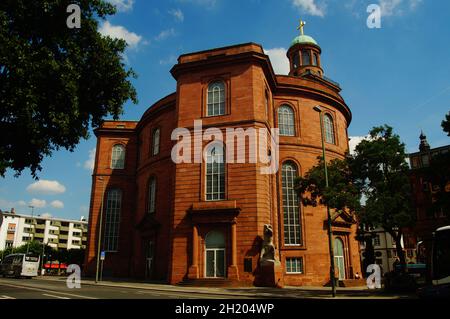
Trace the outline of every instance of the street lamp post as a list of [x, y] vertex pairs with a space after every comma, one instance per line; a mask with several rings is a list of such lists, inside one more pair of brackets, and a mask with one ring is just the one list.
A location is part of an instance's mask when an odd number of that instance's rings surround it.
[[[332, 229], [330, 209], [328, 205], [326, 205], [327, 211], [328, 236], [329, 247], [330, 263], [330, 278], [332, 290], [332, 296], [335, 297], [336, 295], [335, 268], [334, 259], [333, 243], [332, 236]], [[321, 134], [322, 150], [323, 154], [324, 170], [326, 186], [328, 189], [329, 185], [328, 174], [326, 158], [326, 153], [324, 137], [323, 112], [319, 106], [315, 106], [313, 110], [319, 113], [320, 123]]]
[[[33, 222], [34, 208], [35, 207], [31, 205], [27, 207], [31, 208], [32, 213], [31, 211], [32, 222]], [[27, 247], [27, 249], [26, 254], [30, 253], [29, 252], [30, 238], [28, 238]]]
[[100, 263], [101, 245], [102, 228], [103, 220], [102, 222], [103, 216], [104, 195], [105, 193], [105, 182], [103, 177], [99, 177], [99, 180], [102, 181], [102, 195], [100, 212], [99, 223], [98, 243], [97, 247], [97, 251], [96, 272], [96, 276], [95, 283], [98, 283], [99, 279], [99, 267]]

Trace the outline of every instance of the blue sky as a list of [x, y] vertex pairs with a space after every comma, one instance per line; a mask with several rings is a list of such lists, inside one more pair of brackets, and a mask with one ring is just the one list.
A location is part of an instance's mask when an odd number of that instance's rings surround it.
[[[285, 71], [287, 63], [284, 53], [292, 40], [299, 33], [296, 29], [300, 17], [308, 22], [304, 32], [315, 38], [323, 50], [322, 63], [327, 76], [341, 84], [343, 96], [353, 112], [353, 121], [349, 129], [350, 136], [360, 137], [366, 135], [371, 127], [386, 123], [394, 127], [411, 153], [418, 148], [420, 129], [424, 130], [432, 147], [450, 144], [450, 140], [440, 128], [440, 123], [450, 108], [450, 2], [444, 0], [208, 0], [108, 0], [118, 5], [119, 12], [100, 25], [100, 32], [125, 39], [129, 44], [125, 58], [127, 62], [140, 76], [133, 82], [138, 92], [139, 105], [126, 104], [123, 119], [138, 120], [150, 105], [175, 90], [176, 84], [169, 71], [180, 54], [251, 41], [262, 44], [269, 54], [276, 71], [281, 74]], [[17, 212], [30, 213], [28, 206], [31, 202], [35, 207], [35, 214], [50, 214], [57, 217], [76, 218], [87, 216], [90, 198], [92, 156], [96, 141], [93, 135], [90, 139], [81, 143], [73, 154], [63, 150], [44, 160], [38, 184], [26, 170], [18, 179], [9, 171], [5, 179], [0, 179], [0, 209], [5, 210], [15, 207]], [[372, 2], [382, 7], [382, 29], [369, 29], [366, 24], [368, 14], [365, 9]]]

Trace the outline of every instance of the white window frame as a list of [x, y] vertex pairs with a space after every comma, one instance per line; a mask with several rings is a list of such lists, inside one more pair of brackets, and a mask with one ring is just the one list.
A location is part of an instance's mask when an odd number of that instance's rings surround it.
[[119, 241], [120, 227], [121, 214], [123, 194], [121, 189], [114, 188], [109, 190], [106, 195], [105, 214], [105, 230], [104, 234], [103, 247], [104, 251], [109, 252], [118, 252]]
[[216, 81], [208, 84], [207, 97], [207, 105], [206, 116], [210, 117], [217, 116], [226, 115], [226, 87], [224, 81]]
[[303, 257], [286, 257], [286, 274], [303, 274], [304, 272], [304, 268]]
[[296, 164], [292, 162], [285, 162], [282, 166], [282, 197], [284, 229], [284, 246], [302, 246], [302, 227], [300, 211], [300, 204], [298, 195], [294, 188], [294, 182], [296, 177], [298, 177], [298, 168]]
[[288, 105], [284, 104], [286, 105], [281, 105], [278, 109], [278, 124], [280, 135], [281, 136], [295, 136], [296, 134], [295, 123], [295, 113], [292, 107]]
[[336, 144], [336, 140], [334, 126], [334, 121], [333, 117], [329, 114], [325, 114], [324, 117], [325, 137], [326, 142], [330, 144]]
[[[126, 150], [124, 145], [120, 144], [115, 144], [112, 149], [111, 162], [111, 169], [123, 169], [125, 168], [125, 164]], [[122, 151], [117, 151], [120, 149]]]
[[216, 144], [212, 144], [206, 149], [206, 153], [205, 186], [205, 197], [206, 201], [218, 201], [225, 200], [226, 184], [225, 149], [222, 145]]
[[156, 189], [157, 185], [156, 181], [156, 177], [152, 176], [153, 177], [150, 177], [148, 185], [148, 213], [150, 214], [154, 214], [156, 211]]
[[160, 128], [157, 128], [153, 130], [152, 139], [152, 155], [155, 156], [159, 154], [160, 150]]

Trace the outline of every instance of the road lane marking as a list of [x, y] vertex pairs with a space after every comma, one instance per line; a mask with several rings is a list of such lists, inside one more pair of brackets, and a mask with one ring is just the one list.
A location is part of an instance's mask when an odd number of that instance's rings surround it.
[[71, 298], [65, 297], [57, 296], [49, 294], [44, 294], [42, 295], [55, 298], [62, 299], [69, 299]]
[[0, 299], [4, 300], [5, 299], [16, 299], [16, 298], [4, 295], [2, 296], [0, 296]]
[[2, 282], [0, 285], [7, 286], [15, 288], [18, 288], [32, 290], [44, 292], [48, 292], [61, 295], [66, 295], [68, 296], [81, 298], [88, 299], [98, 299], [98, 298], [86, 296], [72, 294], [61, 292], [56, 291], [47, 289], [36, 288], [27, 286], [16, 285], [8, 284]]

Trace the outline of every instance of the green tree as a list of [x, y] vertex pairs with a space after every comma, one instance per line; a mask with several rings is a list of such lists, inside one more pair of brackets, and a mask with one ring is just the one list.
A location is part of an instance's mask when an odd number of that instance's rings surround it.
[[[342, 211], [346, 210], [353, 214], [360, 215], [358, 214], [363, 208], [361, 205], [361, 194], [359, 189], [354, 184], [354, 176], [350, 169], [348, 162], [348, 157], [342, 160], [335, 159], [327, 163], [327, 168], [329, 180], [329, 186], [327, 189], [324, 171], [324, 162], [322, 157], [318, 157], [318, 164], [310, 169], [304, 176], [296, 179], [296, 188], [302, 200], [303, 205], [307, 206], [328, 205], [334, 212], [334, 218]], [[365, 264], [364, 269], [366, 269], [368, 264], [375, 264], [375, 255], [371, 233], [364, 230], [363, 225], [360, 225], [356, 238], [359, 241], [365, 243]]]
[[355, 149], [355, 153], [349, 160], [349, 166], [353, 174], [355, 184], [366, 199], [365, 206], [359, 213], [359, 221], [363, 224], [375, 227], [381, 227], [391, 235], [395, 241], [397, 251], [403, 271], [406, 267], [406, 261], [404, 252], [401, 245], [402, 229], [414, 225], [416, 216], [412, 203], [412, 196], [409, 175], [409, 168], [406, 159], [405, 145], [400, 141], [400, 137], [393, 133], [392, 127], [386, 125], [373, 128], [370, 132], [370, 138], [361, 142]]
[[[104, 118], [111, 115], [116, 120], [123, 111], [123, 104], [130, 99], [137, 104], [136, 92], [130, 81], [135, 75], [132, 69], [127, 69], [123, 61], [123, 54], [126, 47], [126, 41], [102, 36], [97, 30], [99, 20], [115, 13], [115, 7], [102, 0], [42, 0], [38, 1], [18, 0], [1, 0], [0, 5], [0, 174], [3, 177], [7, 169], [13, 169], [18, 177], [25, 168], [30, 168], [33, 177], [37, 178], [37, 172], [42, 169], [41, 164], [44, 157], [61, 148], [73, 151], [81, 138], [89, 138], [89, 127], [98, 127]], [[66, 22], [70, 14], [66, 12], [68, 4], [77, 4], [81, 9], [81, 28], [68, 29]]]
[[334, 159], [327, 164], [329, 187], [326, 187], [326, 183], [324, 169], [324, 162], [322, 157], [318, 157], [318, 164], [309, 170], [304, 177], [300, 177], [296, 179], [295, 186], [301, 197], [303, 205], [308, 206], [326, 205], [331, 209], [335, 210], [338, 214], [345, 210], [353, 213], [360, 209], [360, 200], [361, 196], [358, 189], [353, 184], [353, 175], [346, 160]]
[[446, 116], [445, 120], [443, 120], [442, 124], [441, 124], [444, 131], [445, 132], [450, 136], [450, 111]]

